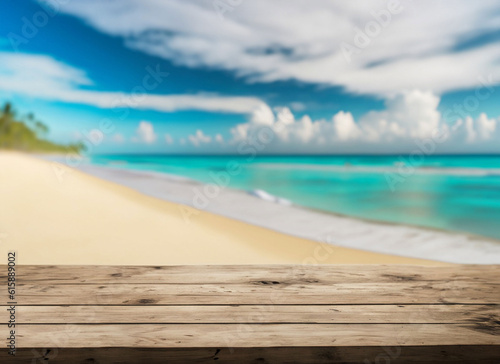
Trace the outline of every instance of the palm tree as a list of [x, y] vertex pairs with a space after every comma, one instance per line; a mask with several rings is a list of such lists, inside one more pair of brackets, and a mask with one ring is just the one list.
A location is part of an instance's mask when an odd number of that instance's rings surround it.
[[49, 129], [45, 124], [39, 121], [35, 121], [34, 126], [37, 135], [44, 137], [48, 133]]
[[12, 103], [6, 102], [3, 109], [0, 113], [0, 147], [8, 144], [8, 136], [10, 133], [11, 125], [15, 117], [15, 114], [12, 108]]
[[49, 129], [47, 125], [40, 121], [35, 119], [34, 113], [29, 113], [24, 117], [18, 118], [11, 104], [7, 101], [0, 110], [0, 148], [7, 149], [18, 149], [26, 151], [41, 151], [48, 152], [52, 151], [63, 152], [79, 152], [85, 149], [84, 144], [81, 142], [67, 145], [63, 145], [52, 142], [46, 139]]

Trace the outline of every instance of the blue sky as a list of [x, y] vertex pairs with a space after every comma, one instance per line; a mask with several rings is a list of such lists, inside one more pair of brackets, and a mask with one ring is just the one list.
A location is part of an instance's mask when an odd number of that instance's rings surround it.
[[[236, 153], [239, 145], [256, 136], [265, 127], [276, 135], [263, 152], [271, 153], [398, 153], [411, 151], [419, 141], [444, 132], [447, 140], [439, 143], [440, 152], [475, 153], [500, 153], [500, 109], [498, 85], [500, 81], [500, 7], [496, 1], [482, 1], [480, 5], [467, 1], [355, 1], [351, 2], [299, 1], [183, 1], [159, 0], [19, 1], [7, 0], [0, 4], [3, 17], [0, 27], [0, 101], [13, 101], [19, 112], [33, 112], [51, 127], [50, 139], [62, 142], [73, 141], [90, 134], [95, 136], [93, 152], [218, 153]], [[111, 121], [112, 128], [102, 128], [103, 120]]]

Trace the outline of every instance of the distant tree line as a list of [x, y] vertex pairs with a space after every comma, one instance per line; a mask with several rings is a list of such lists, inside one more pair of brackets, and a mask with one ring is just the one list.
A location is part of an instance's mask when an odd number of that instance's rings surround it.
[[45, 139], [49, 131], [48, 126], [36, 119], [32, 113], [20, 117], [14, 110], [11, 103], [6, 102], [0, 112], [0, 149], [17, 150], [29, 152], [52, 152], [67, 153], [69, 152], [78, 153], [85, 149], [84, 144], [81, 142], [65, 145], [58, 144]]

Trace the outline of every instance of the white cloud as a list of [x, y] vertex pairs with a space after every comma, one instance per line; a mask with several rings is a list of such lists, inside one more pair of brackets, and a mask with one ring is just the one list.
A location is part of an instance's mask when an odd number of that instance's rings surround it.
[[[246, 1], [220, 19], [210, 0], [191, 2], [179, 0], [134, 0], [112, 1], [91, 0], [84, 2], [69, 2], [61, 6], [62, 11], [80, 18], [104, 33], [122, 37], [128, 46], [191, 67], [206, 66], [233, 71], [252, 80], [267, 81], [292, 79], [323, 84], [340, 85], [353, 92], [381, 95], [393, 95], [405, 90], [420, 89], [439, 93], [450, 90], [473, 87], [479, 84], [478, 76], [498, 75], [500, 71], [499, 57], [500, 43], [478, 43], [473, 47], [460, 49], [462, 43], [482, 34], [493, 34], [500, 29], [499, 3], [495, 0], [476, 1], [458, 0], [452, 2], [428, 0], [415, 1], [401, 0], [397, 11], [390, 13], [388, 0], [363, 1], [281, 0], [272, 1], [262, 0]], [[349, 63], [342, 49], [343, 44], [356, 45], [355, 36], [366, 39]]]
[[224, 142], [224, 139], [221, 134], [216, 134], [215, 138], [213, 139], [217, 142], [220, 143], [220, 144]]
[[387, 109], [383, 111], [373, 111], [362, 117], [360, 121], [360, 126], [368, 137], [377, 140], [382, 140], [386, 137], [400, 137], [423, 138], [428, 137], [438, 128], [441, 116], [437, 109], [440, 99], [436, 96], [429, 92], [413, 91], [401, 94], [387, 100]]
[[169, 134], [165, 134], [165, 142], [168, 144], [173, 144], [174, 142], [174, 141], [173, 137]]
[[500, 118], [494, 119], [482, 114], [475, 120], [469, 117], [457, 120], [453, 125], [446, 123], [437, 109], [440, 99], [430, 92], [423, 92], [415, 90], [403, 93], [387, 100], [385, 110], [368, 112], [356, 122], [350, 112], [340, 111], [329, 120], [322, 119], [313, 121], [307, 115], [296, 121], [293, 114], [286, 108], [278, 109], [275, 114], [267, 107], [263, 107], [256, 111], [249, 122], [237, 125], [230, 130], [232, 137], [229, 143], [236, 150], [242, 150], [241, 146], [261, 144], [255, 149], [262, 153], [331, 153], [335, 154], [356, 153], [409, 153], [423, 143], [433, 142], [438, 153], [500, 152]]
[[497, 122], [493, 119], [488, 119], [487, 115], [483, 112], [479, 117], [476, 122], [479, 136], [482, 140], [486, 140], [491, 139], [497, 130], [499, 126]]
[[177, 95], [129, 94], [121, 92], [106, 92], [92, 91], [79, 89], [79, 86], [92, 84], [84, 72], [56, 60], [48, 56], [18, 53], [0, 52], [0, 91], [9, 94], [18, 94], [47, 100], [90, 105], [102, 108], [112, 108], [121, 107], [125, 108], [154, 110], [164, 112], [173, 112], [179, 110], [200, 110], [217, 112], [240, 113], [250, 113], [263, 103], [260, 99], [252, 97], [235, 97], [204, 93], [197, 94]]
[[197, 147], [203, 144], [207, 144], [211, 142], [213, 137], [205, 135], [202, 130], [197, 130], [195, 134], [194, 135], [190, 135], [188, 136], [188, 140], [196, 147]]
[[45, 96], [50, 99], [55, 94], [60, 94], [62, 98], [64, 94], [81, 85], [90, 85], [91, 83], [84, 72], [56, 60], [48, 56], [42, 55], [29, 54], [5, 52], [0, 52], [0, 90], [8, 92], [19, 93], [29, 96], [41, 97]]
[[149, 122], [145, 121], [141, 121], [136, 131], [136, 137], [135, 141], [142, 142], [149, 144], [150, 144], [155, 142], [157, 137], [154, 131], [153, 125]]
[[360, 133], [360, 130], [358, 126], [355, 122], [353, 117], [351, 113], [347, 112], [340, 111], [339, 113], [335, 114], [332, 120], [333, 126], [335, 133], [340, 140], [346, 140], [357, 137]]
[[[466, 136], [465, 141], [469, 144], [481, 144], [486, 143], [489, 141], [499, 145], [500, 135], [500, 124], [497, 120], [493, 119], [489, 119], [485, 113], [481, 113], [479, 117], [475, 120], [470, 117], [466, 117], [464, 121], [460, 120], [458, 125], [462, 127]], [[500, 146], [496, 149], [500, 150]]]

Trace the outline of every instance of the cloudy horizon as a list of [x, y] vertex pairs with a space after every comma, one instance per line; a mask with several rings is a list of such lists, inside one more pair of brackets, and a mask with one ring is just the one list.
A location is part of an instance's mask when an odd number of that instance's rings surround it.
[[50, 126], [52, 140], [98, 140], [92, 151], [96, 153], [241, 153], [242, 146], [256, 138], [265, 138], [262, 154], [404, 154], [433, 143], [432, 153], [500, 153], [500, 105], [497, 101], [500, 67], [500, 7], [495, 1], [465, 2], [395, 0], [366, 2], [288, 1], [203, 1], [191, 2], [146, 0], [68, 2], [55, 0], [6, 4], [13, 15], [0, 28], [0, 100], [13, 102], [20, 112], [34, 112]]

